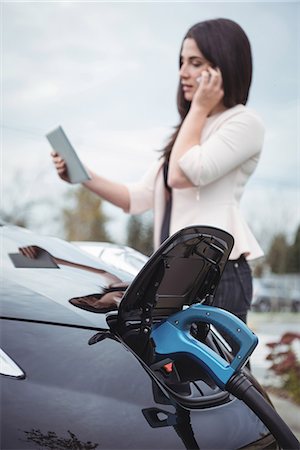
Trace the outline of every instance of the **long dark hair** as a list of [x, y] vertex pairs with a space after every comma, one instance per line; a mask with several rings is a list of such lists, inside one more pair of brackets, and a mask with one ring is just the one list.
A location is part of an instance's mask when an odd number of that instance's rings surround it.
[[[227, 19], [219, 18], [198, 23], [191, 27], [183, 38], [183, 43], [186, 38], [193, 38], [205, 58], [210, 62], [213, 67], [219, 67], [222, 74], [224, 94], [223, 103], [226, 108], [232, 107], [238, 104], [246, 105], [252, 78], [252, 57], [250, 43], [243, 29], [234, 21]], [[181, 119], [165, 148], [163, 150], [163, 156], [168, 160], [182, 123], [189, 110], [191, 103], [184, 98], [182, 87], [179, 81], [177, 93], [177, 108]], [[181, 45], [180, 56], [182, 48]]]

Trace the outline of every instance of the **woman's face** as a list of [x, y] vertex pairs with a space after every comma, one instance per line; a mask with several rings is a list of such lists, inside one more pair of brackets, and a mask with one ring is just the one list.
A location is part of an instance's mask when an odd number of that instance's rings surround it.
[[181, 65], [179, 73], [183, 92], [185, 100], [192, 101], [194, 94], [198, 87], [197, 77], [201, 76], [202, 72], [212, 65], [205, 58], [202, 54], [197, 45], [194, 39], [190, 38], [186, 38], [183, 43], [181, 54]]

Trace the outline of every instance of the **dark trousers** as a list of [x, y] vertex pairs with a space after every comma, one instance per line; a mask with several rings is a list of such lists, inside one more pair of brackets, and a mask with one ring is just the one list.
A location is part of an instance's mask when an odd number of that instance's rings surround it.
[[[237, 260], [229, 260], [226, 265], [215, 295], [213, 305], [229, 311], [239, 317], [243, 322], [247, 323], [247, 314], [251, 306], [252, 294], [252, 276], [251, 269], [245, 258], [242, 256]], [[235, 343], [228, 335], [226, 336], [219, 330], [224, 336], [227, 341], [232, 348], [234, 354], [237, 349]]]

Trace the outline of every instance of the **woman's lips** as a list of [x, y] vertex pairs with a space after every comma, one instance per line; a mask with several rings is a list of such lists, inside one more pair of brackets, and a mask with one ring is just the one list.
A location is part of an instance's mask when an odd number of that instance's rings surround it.
[[182, 85], [183, 92], [184, 91], [188, 91], [194, 88], [193, 87], [192, 85]]

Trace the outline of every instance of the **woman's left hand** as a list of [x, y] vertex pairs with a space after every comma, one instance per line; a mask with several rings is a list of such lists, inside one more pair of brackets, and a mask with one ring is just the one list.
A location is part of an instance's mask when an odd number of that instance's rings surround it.
[[222, 77], [221, 72], [219, 68], [214, 69], [210, 67], [208, 69], [203, 71], [200, 78], [198, 88], [195, 93], [192, 100], [192, 108], [199, 108], [209, 115], [214, 108], [221, 102], [224, 95]]

